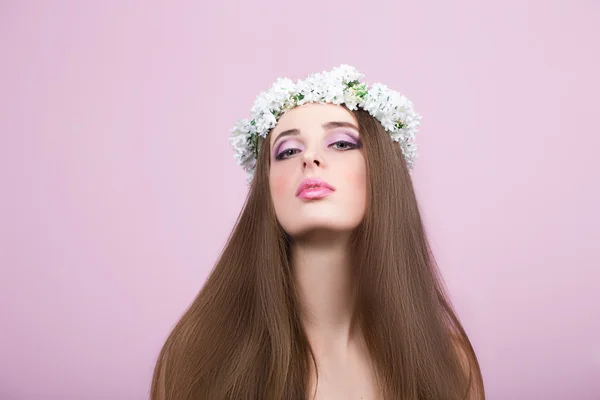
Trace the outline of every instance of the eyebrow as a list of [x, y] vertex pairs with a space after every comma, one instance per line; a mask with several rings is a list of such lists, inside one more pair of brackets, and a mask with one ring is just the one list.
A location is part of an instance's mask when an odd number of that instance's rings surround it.
[[[328, 130], [340, 127], [344, 127], [351, 128], [357, 131], [359, 131], [358, 127], [354, 124], [350, 122], [340, 121], [333, 121], [322, 124], [322, 127], [326, 130]], [[273, 143], [274, 146], [278, 140], [286, 136], [294, 136], [300, 134], [300, 129], [289, 129], [281, 132], [277, 137]]]

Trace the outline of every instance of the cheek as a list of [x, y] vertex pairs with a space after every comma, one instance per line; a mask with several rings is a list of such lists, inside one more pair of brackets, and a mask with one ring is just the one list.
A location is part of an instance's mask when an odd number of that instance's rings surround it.
[[366, 184], [366, 175], [363, 170], [354, 170], [352, 171], [346, 171], [344, 175], [345, 181], [349, 183], [350, 186], [357, 189], [365, 188]]
[[287, 190], [287, 185], [289, 185], [289, 179], [286, 179], [286, 175], [282, 170], [276, 169], [278, 170], [272, 170], [270, 174], [270, 182], [271, 194], [274, 202], [278, 202], [278, 200], [283, 199]]
[[344, 179], [348, 184], [351, 189], [355, 191], [366, 192], [366, 167], [364, 159], [360, 159], [355, 163], [354, 168], [350, 168], [344, 169]]

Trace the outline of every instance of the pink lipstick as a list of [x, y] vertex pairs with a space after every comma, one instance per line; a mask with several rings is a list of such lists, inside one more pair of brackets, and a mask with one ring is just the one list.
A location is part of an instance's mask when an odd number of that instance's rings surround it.
[[319, 199], [327, 196], [335, 190], [333, 187], [323, 180], [316, 178], [309, 178], [302, 181], [297, 190], [296, 196], [302, 199], [310, 200], [315, 199]]

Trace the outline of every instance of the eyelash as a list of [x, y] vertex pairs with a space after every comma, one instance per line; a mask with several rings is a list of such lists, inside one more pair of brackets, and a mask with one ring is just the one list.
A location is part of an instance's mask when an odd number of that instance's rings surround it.
[[[356, 144], [345, 140], [340, 140], [333, 143], [328, 146], [329, 147], [342, 143], [348, 146], [347, 148], [341, 149], [337, 149], [340, 151], [346, 151], [354, 149], [360, 148], [360, 144]], [[287, 156], [285, 156], [287, 152], [294, 151], [298, 152], [298, 149], [292, 148], [283, 151], [276, 155], [275, 159], [278, 160], [282, 160], [291, 157], [297, 153], [292, 154]]]

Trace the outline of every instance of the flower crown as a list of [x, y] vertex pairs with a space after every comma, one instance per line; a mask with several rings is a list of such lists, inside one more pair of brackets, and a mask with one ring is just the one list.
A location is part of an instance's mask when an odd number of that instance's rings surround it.
[[350, 110], [363, 109], [379, 121], [394, 141], [399, 143], [408, 168], [412, 168], [417, 157], [415, 138], [421, 118], [414, 110], [412, 102], [404, 96], [382, 84], [373, 84], [370, 88], [359, 80], [365, 76], [349, 65], [342, 65], [329, 71], [313, 74], [295, 83], [287, 78], [278, 78], [269, 90], [259, 93], [251, 110], [251, 118], [239, 120], [231, 130], [230, 142], [234, 150], [237, 163], [247, 172], [249, 181], [253, 176], [258, 155], [259, 137], [265, 138], [281, 116], [291, 109], [306, 103], [329, 103], [339, 105], [343, 104]]

